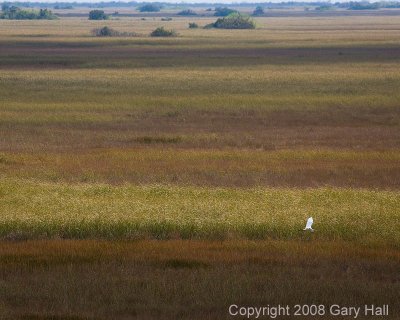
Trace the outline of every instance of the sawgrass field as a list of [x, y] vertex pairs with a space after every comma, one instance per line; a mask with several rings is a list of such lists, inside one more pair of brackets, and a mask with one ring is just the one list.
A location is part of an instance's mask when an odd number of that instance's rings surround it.
[[[159, 17], [127, 17], [106, 21], [89, 21], [85, 18], [62, 18], [51, 21], [0, 21], [0, 319], [229, 319], [228, 308], [231, 304], [250, 306], [309, 304], [375, 305], [389, 304], [389, 318], [399, 318], [400, 264], [400, 39], [400, 17], [375, 14], [370, 16], [258, 17], [256, 30], [187, 29], [190, 21], [203, 26], [216, 20], [209, 17], [175, 17], [170, 21], [161, 21]], [[106, 25], [122, 32], [137, 32], [137, 37], [91, 37], [91, 29]], [[178, 38], [151, 38], [148, 34], [160, 25], [178, 31]], [[313, 216], [315, 233], [302, 232], [308, 217]]]

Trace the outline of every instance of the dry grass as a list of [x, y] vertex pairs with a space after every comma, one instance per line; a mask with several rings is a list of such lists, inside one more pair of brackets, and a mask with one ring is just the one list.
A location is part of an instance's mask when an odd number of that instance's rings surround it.
[[[204, 150], [198, 149], [178, 150], [172, 147], [183, 143], [186, 137], [174, 136], [168, 138], [143, 136], [136, 139], [145, 147], [132, 149], [100, 149], [70, 153], [0, 153], [0, 167], [1, 177], [33, 179], [40, 181], [57, 182], [122, 184], [127, 183], [142, 184], [171, 184], [180, 185], [249, 187], [254, 186], [285, 187], [317, 187], [326, 186], [391, 189], [400, 189], [400, 154], [396, 151], [367, 152], [345, 151], [288, 151], [232, 150]], [[167, 150], [161, 146], [169, 146]]]
[[374, 63], [344, 64], [340, 63], [323, 66], [298, 65], [294, 66], [280, 66], [268, 65], [256, 68], [249, 68], [245, 66], [195, 68], [190, 70], [183, 68], [148, 68], [135, 70], [66, 70], [26, 71], [9, 70], [1, 73], [0, 97], [0, 149], [13, 151], [24, 150], [58, 150], [106, 147], [131, 147], [141, 145], [140, 137], [179, 137], [174, 146], [204, 148], [226, 147], [276, 149], [308, 148], [385, 149], [399, 148], [399, 113], [397, 88], [400, 84], [398, 69], [395, 63], [383, 64]]
[[[199, 45], [204, 38], [211, 40], [210, 45], [217, 45], [233, 39], [239, 35], [242, 41], [248, 41], [260, 46], [268, 46], [275, 43], [284, 43], [290, 46], [296, 46], [300, 43], [311, 45], [322, 45], [347, 42], [349, 44], [382, 43], [382, 40], [396, 43], [399, 39], [399, 26], [400, 16], [375, 16], [371, 15], [363, 17], [286, 17], [273, 18], [275, 17], [254, 18], [259, 26], [256, 32], [245, 30], [240, 30], [233, 33], [225, 30], [206, 30], [200, 29], [188, 30], [188, 21], [194, 21], [202, 26], [215, 21], [216, 17], [174, 17], [172, 21], [161, 21], [160, 17], [152, 17], [146, 20], [141, 20], [141, 17], [133, 18], [121, 18], [117, 20], [108, 20], [107, 25], [125, 32], [133, 31], [143, 34], [148, 34], [157, 27], [164, 25], [177, 30], [183, 39], [191, 39]], [[104, 26], [104, 21], [90, 21], [84, 18], [61, 19], [57, 21], [15, 21], [5, 20], [1, 21], [0, 37], [4, 38], [41, 37], [78, 39], [90, 36], [90, 31], [95, 27]], [[266, 42], [257, 41], [261, 38]]]

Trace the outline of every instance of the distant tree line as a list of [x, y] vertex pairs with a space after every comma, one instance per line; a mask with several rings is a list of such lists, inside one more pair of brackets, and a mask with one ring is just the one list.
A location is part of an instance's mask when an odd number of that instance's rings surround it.
[[177, 13], [178, 15], [183, 16], [196, 16], [197, 14], [196, 12], [190, 9], [185, 9], [187, 10], [183, 10]]
[[335, 5], [340, 8], [346, 8], [350, 10], [373, 10], [383, 8], [400, 8], [400, 2], [394, 1], [389, 1], [373, 2], [373, 3], [365, 1], [358, 2], [352, 1], [348, 2], [342, 3], [336, 3]]
[[[70, 9], [78, 7], [85, 7], [101, 9], [101, 8], [134, 7], [143, 12], [156, 12], [163, 8], [176, 8], [178, 6], [182, 8], [182, 15], [190, 15], [191, 10], [190, 8], [194, 6], [204, 8], [208, 11], [214, 11], [214, 15], [222, 17], [238, 11], [225, 7], [221, 4], [209, 3], [197, 3], [187, 4], [183, 3], [151, 2], [153, 3], [132, 1], [127, 2], [119, 1], [97, 2], [96, 3], [90, 2], [28, 2], [4, 2], [3, 5], [6, 4], [10, 7], [23, 8], [40, 8], [45, 9], [49, 8], [62, 9]], [[400, 8], [400, 1], [380, 1], [376, 2], [362, 1], [339, 2], [333, 3], [327, 1], [305, 2], [288, 1], [286, 2], [252, 2], [234, 3], [235, 8], [248, 7], [253, 7], [273, 9], [296, 7], [306, 7], [307, 10], [310, 7], [319, 8], [316, 10], [323, 10], [337, 8], [343, 8], [351, 10], [371, 10], [383, 8]], [[35, 17], [40, 15], [33, 15], [26, 12], [21, 12], [16, 16], [31, 17]], [[255, 16], [264, 14], [256, 9], [252, 14]], [[1, 16], [6, 17], [3, 10]], [[190, 14], [183, 14], [184, 12], [188, 12]], [[47, 14], [42, 12], [42, 16]]]
[[36, 20], [40, 19], [47, 20], [57, 19], [57, 16], [53, 14], [51, 10], [46, 9], [32, 10], [21, 9], [21, 8], [16, 6], [9, 3], [3, 3], [1, 9], [3, 10], [0, 14], [0, 19], [21, 20]]
[[334, 6], [330, 5], [321, 5], [323, 6], [319, 6], [315, 7], [315, 10], [318, 11], [323, 11], [334, 10], [335, 8]]
[[229, 15], [233, 13], [237, 13], [239, 11], [232, 9], [231, 9], [227, 7], [217, 7], [215, 10], [214, 16], [224, 17]]
[[54, 9], [63, 10], [69, 9], [73, 9], [73, 6], [71, 5], [60, 5], [56, 4], [55, 6], [54, 4]]
[[[132, 1], [126, 2], [122, 1], [90, 2], [40, 2], [36, 1], [14, 2], [10, 1], [11, 5], [27, 8], [52, 8], [56, 6], [62, 9], [63, 8], [71, 6], [76, 7], [102, 8], [119, 7], [140, 7], [148, 4], [152, 4], [160, 7], [173, 8], [177, 8], [177, 3], [159, 2], [142, 2]], [[310, 6], [312, 7], [332, 4], [326, 1], [309, 2], [305, 1], [305, 2], [288, 1], [286, 2], [245, 2], [235, 3], [234, 6], [239, 8], [242, 7], [255, 7], [260, 6], [266, 8], [281, 8], [305, 6]], [[188, 8], [195, 6], [200, 8], [214, 8], [215, 6], [219, 7], [223, 6], [222, 4], [210, 3], [202, 2], [204, 3], [197, 3], [194, 0], [192, 4], [179, 3], [179, 7]], [[382, 1], [373, 3], [379, 3], [379, 6], [383, 8], [395, 8], [399, 7], [400, 3], [399, 1]], [[333, 4], [337, 7], [347, 3], [337, 3]], [[367, 1], [360, 1], [356, 3], [371, 3]]]

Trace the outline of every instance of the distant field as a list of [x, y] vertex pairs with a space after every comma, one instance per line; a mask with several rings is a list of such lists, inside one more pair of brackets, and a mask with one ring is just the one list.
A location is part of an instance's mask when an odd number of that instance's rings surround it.
[[[177, 18], [168, 23], [157, 20], [124, 19], [104, 22], [70, 19], [55, 21], [0, 21], [0, 82], [0, 150], [13, 152], [50, 150], [55, 151], [107, 148], [127, 148], [141, 146], [149, 141], [158, 147], [213, 149], [217, 148], [262, 149], [309, 149], [398, 150], [400, 138], [399, 122], [400, 50], [400, 23], [398, 17], [353, 17], [324, 19], [300, 18], [258, 18], [260, 29], [243, 31], [187, 29], [188, 22], [195, 19], [201, 25], [211, 22], [210, 18]], [[101, 39], [90, 37], [90, 30], [106, 23], [120, 31], [139, 32], [143, 37]], [[177, 29], [181, 36], [171, 39], [154, 39], [146, 36], [159, 25]]]
[[[389, 318], [397, 319], [399, 308], [397, 301], [400, 234], [400, 16], [372, 16], [266, 17], [256, 18], [257, 30], [225, 30], [187, 29], [192, 20], [202, 26], [215, 20], [211, 17], [176, 18], [162, 22], [159, 17], [131, 17], [99, 22], [75, 17], [49, 21], [0, 21], [0, 239], [0, 309], [0, 319], [107, 319], [111, 317], [151, 319], [224, 319], [230, 302], [254, 305], [281, 303], [390, 303], [392, 312]], [[138, 37], [101, 39], [89, 36], [92, 29], [106, 25], [125, 32], [138, 32]], [[147, 36], [158, 26], [177, 29], [178, 38], [157, 39]], [[308, 216], [314, 216], [316, 233], [301, 232]]]

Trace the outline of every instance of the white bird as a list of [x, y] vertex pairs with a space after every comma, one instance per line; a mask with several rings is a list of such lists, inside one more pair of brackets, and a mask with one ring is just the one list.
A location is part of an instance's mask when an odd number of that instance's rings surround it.
[[304, 231], [309, 230], [312, 232], [315, 230], [313, 228], [312, 230], [313, 218], [311, 217], [309, 217], [306, 223], [306, 227], [303, 229]]

